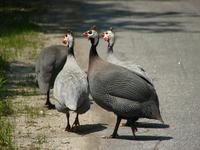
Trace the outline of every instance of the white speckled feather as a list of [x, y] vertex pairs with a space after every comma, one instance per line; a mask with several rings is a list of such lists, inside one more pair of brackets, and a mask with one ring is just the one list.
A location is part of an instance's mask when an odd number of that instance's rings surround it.
[[112, 53], [108, 53], [107, 57], [107, 61], [114, 64], [124, 67], [128, 69], [137, 73], [142, 76], [149, 81], [153, 86], [153, 82], [152, 80], [149, 76], [143, 69], [141, 66], [131, 63], [133, 62], [125, 61], [121, 61], [116, 58]]
[[72, 56], [68, 56], [67, 61], [60, 73], [58, 75], [55, 81], [54, 85], [53, 94], [54, 96], [61, 105], [66, 105], [64, 106], [71, 110], [76, 111], [78, 107], [80, 107], [84, 102], [85, 101], [89, 101], [88, 95], [88, 87], [87, 76], [85, 72], [81, 70], [74, 57]]
[[131, 62], [125, 61], [121, 61], [116, 58], [113, 54], [113, 48], [115, 41], [115, 35], [113, 31], [113, 28], [112, 28], [108, 30], [107, 31], [102, 33], [101, 36], [102, 36], [104, 40], [108, 42], [107, 61], [113, 64], [115, 64], [123, 67], [135, 72], [136, 73], [140, 76], [145, 79], [154, 86], [154, 85], [151, 78], [149, 76], [141, 66], [134, 64]]

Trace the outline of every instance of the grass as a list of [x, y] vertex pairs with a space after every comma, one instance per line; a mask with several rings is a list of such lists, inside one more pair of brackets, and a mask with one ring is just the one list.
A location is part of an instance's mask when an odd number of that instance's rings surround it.
[[[2, 149], [12, 149], [13, 147], [13, 138], [12, 138], [14, 127], [10, 121], [9, 122], [8, 116], [12, 115], [14, 111], [13, 110], [12, 103], [11, 101], [7, 99], [2, 99], [0, 96], [0, 147], [2, 147]], [[0, 92], [1, 93], [4, 86], [6, 82], [5, 71], [5, 66], [8, 64], [4, 62], [3, 59], [0, 59]]]
[[10, 120], [9, 122], [8, 119], [1, 117], [0, 120], [0, 146], [3, 150], [4, 148], [7, 149], [12, 149], [14, 148], [13, 141], [13, 137], [12, 139], [14, 129], [13, 125]]
[[[37, 32], [38, 32], [38, 30], [37, 26], [32, 23], [29, 22], [29, 23], [26, 22], [26, 18], [22, 18], [15, 22], [11, 25], [3, 26], [1, 23], [0, 28], [0, 44], [1, 46], [0, 53], [3, 58], [4, 59], [9, 60], [17, 58], [15, 57], [20, 57], [23, 53], [25, 48], [37, 49], [39, 47], [38, 44], [40, 39]], [[36, 54], [34, 53], [32, 57], [33, 58], [34, 58]], [[15, 18], [10, 17], [11, 20]], [[2, 21], [3, 19], [0, 16], [0, 18]], [[24, 25], [19, 25], [22, 23]], [[13, 26], [15, 26], [14, 30], [13, 27]]]
[[18, 109], [15, 110], [16, 114], [25, 114], [27, 118], [34, 119], [40, 117], [45, 117], [46, 115], [46, 109], [41, 106], [30, 106], [26, 104], [24, 105], [22, 101], [20, 104], [18, 104], [16, 108]]
[[8, 63], [6, 62], [2, 56], [1, 54], [0, 56], [0, 91], [1, 93], [1, 88], [2, 90], [4, 84], [5, 84], [6, 81], [5, 72], [8, 67]]
[[39, 45], [40, 37], [39, 39], [38, 33], [40, 29], [34, 22], [34, 13], [38, 11], [38, 7], [36, 7], [35, 3], [32, 3], [20, 0], [17, 2], [13, 0], [7, 0], [0, 4], [0, 20], [2, 20], [2, 22], [0, 25], [0, 47], [1, 45], [0, 53], [3, 58], [7, 60], [16, 58], [16, 56], [18, 57], [24, 52], [23, 49], [28, 47], [33, 49], [37, 49]]
[[12, 102], [10, 99], [5, 99], [7, 100], [1, 100], [0, 103], [0, 116], [11, 116], [14, 112]]
[[[29, 57], [26, 59], [31, 59], [35, 58], [36, 54], [37, 54], [35, 49], [37, 49], [43, 46], [40, 37], [40, 29], [37, 25], [34, 20], [35, 16], [42, 10], [43, 11], [42, 5], [39, 5], [40, 1], [39, 0], [31, 1], [17, 0], [19, 1], [13, 0], [7, 0], [0, 3], [0, 21], [1, 19], [0, 28], [0, 149], [15, 149], [13, 135], [15, 126], [13, 122], [15, 122], [10, 118], [14, 118], [16, 111], [14, 111], [12, 99], [14, 94], [7, 95], [10, 91], [7, 92], [6, 85], [10, 79], [6, 77], [6, 73], [9, 69], [9, 61], [17, 59], [24, 56], [25, 53]], [[22, 111], [32, 118], [45, 115], [45, 113], [41, 113], [41, 111], [45, 111], [38, 108], [34, 108], [30, 106], [25, 106]], [[44, 137], [39, 138], [39, 143], [44, 142]]]
[[[0, 147], [2, 147], [2, 149], [12, 149], [13, 147], [13, 138], [12, 138], [14, 127], [11, 122], [12, 121], [9, 121], [8, 117], [13, 114], [14, 110], [13, 112], [12, 102], [8, 99], [3, 99], [0, 94]], [[0, 93], [1, 93], [5, 90], [4, 87], [4, 86], [6, 83], [6, 69], [8, 68], [8, 64], [0, 55]]]

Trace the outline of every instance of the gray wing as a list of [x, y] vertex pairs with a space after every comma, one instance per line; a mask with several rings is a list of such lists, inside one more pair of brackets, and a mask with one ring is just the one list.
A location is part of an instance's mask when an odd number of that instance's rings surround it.
[[135, 73], [125, 68], [119, 66], [113, 65], [111, 65], [111, 66], [107, 68], [105, 72], [101, 75], [102, 77], [101, 83], [102, 82], [103, 82], [104, 88], [109, 95], [113, 96], [127, 99], [135, 101], [142, 102], [149, 100], [152, 94], [152, 92], [153, 88], [151, 86], [146, 80], [139, 76]]

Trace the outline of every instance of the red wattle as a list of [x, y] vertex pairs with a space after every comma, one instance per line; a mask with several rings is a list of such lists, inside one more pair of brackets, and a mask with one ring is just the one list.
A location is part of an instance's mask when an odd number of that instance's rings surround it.
[[109, 38], [108, 37], [104, 37], [104, 40], [108, 42], [109, 40]]

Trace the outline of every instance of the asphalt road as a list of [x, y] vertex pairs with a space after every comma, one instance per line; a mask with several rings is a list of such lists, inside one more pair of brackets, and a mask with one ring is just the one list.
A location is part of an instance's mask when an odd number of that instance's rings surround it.
[[[115, 123], [115, 117], [110, 113], [105, 112], [101, 113], [101, 108], [98, 108], [100, 112], [98, 116], [102, 116], [102, 124], [108, 120], [107, 129], [95, 133], [95, 138], [89, 138], [88, 143], [88, 148], [130, 150], [128, 149], [163, 150], [195, 150], [200, 149], [200, 125], [199, 127], [200, 118], [200, 67], [200, 2], [196, 1], [154, 0], [140, 1], [108, 1], [88, 2], [83, 5], [83, 16], [85, 23], [92, 24], [96, 24], [100, 31], [105, 29], [110, 26], [113, 26], [118, 37], [114, 48], [115, 54], [119, 59], [131, 61], [144, 67], [153, 79], [159, 96], [160, 102], [161, 112], [166, 125], [161, 125], [158, 121], [141, 119], [137, 134], [137, 140], [133, 140], [130, 128], [119, 128], [119, 139], [104, 139], [98, 138], [104, 135], [108, 135], [112, 133]], [[87, 58], [89, 47], [89, 42], [84, 39], [79, 39], [80, 51], [85, 51], [81, 55]], [[105, 58], [106, 44], [101, 41], [97, 50], [103, 58]], [[106, 119], [108, 117], [113, 119]]]
[[[160, 108], [165, 124], [163, 125], [157, 121], [144, 119], [139, 120], [138, 126], [137, 139], [133, 140], [131, 129], [122, 127], [119, 128], [119, 139], [103, 139], [102, 136], [111, 134], [114, 128], [115, 122], [115, 116], [111, 113], [105, 111], [96, 105], [92, 105], [91, 114], [92, 117], [87, 119], [95, 123], [99, 123], [101, 127], [82, 138], [78, 138], [78, 140], [84, 140], [84, 145], [81, 149], [103, 149], [128, 150], [133, 149], [138, 150], [142, 149], [149, 150], [196, 150], [200, 149], [200, 128], [199, 124], [200, 120], [200, 64], [200, 2], [196, 0], [180, 1], [182, 0], [139, 0], [117, 1], [78, 1], [72, 1], [72, 8], [76, 11], [59, 24], [50, 27], [49, 30], [51, 32], [55, 31], [53, 27], [61, 26], [66, 24], [71, 25], [78, 35], [83, 31], [89, 28], [92, 24], [96, 25], [99, 31], [103, 31], [110, 26], [113, 26], [117, 36], [117, 40], [114, 49], [116, 57], [122, 60], [129, 60], [144, 67], [145, 69], [153, 79], [160, 101]], [[87, 68], [89, 49], [90, 45], [88, 40], [78, 37], [76, 43], [78, 54], [78, 60], [83, 68]], [[106, 44], [101, 40], [99, 44], [98, 51], [101, 57], [105, 58]], [[63, 9], [55, 11], [68, 11], [68, 9]], [[66, 16], [58, 16], [63, 18]]]

